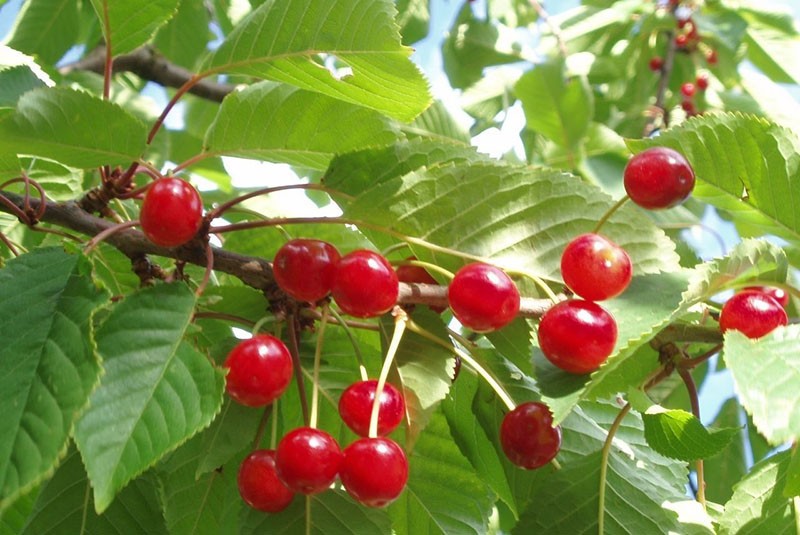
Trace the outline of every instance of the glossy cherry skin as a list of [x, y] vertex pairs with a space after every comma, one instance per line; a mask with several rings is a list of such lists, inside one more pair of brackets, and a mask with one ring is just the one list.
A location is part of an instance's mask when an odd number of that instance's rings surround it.
[[561, 259], [561, 273], [565, 283], [574, 293], [587, 300], [599, 301], [616, 297], [628, 287], [632, 277], [632, 262], [624, 249], [601, 235], [590, 233], [577, 236], [565, 247]]
[[779, 326], [787, 325], [788, 321], [786, 312], [779, 302], [769, 295], [761, 291], [753, 290], [745, 290], [734, 295], [724, 304], [720, 314], [719, 322], [722, 333], [731, 330], [739, 331], [749, 338], [754, 339], [764, 336]]
[[699, 90], [703, 91], [707, 90], [709, 84], [709, 80], [708, 75], [702, 73], [696, 76], [695, 85]]
[[202, 201], [198, 192], [191, 184], [178, 178], [162, 178], [153, 182], [148, 188], [143, 201], [140, 213], [140, 223], [142, 230], [149, 240], [157, 245], [165, 247], [172, 247], [181, 245], [191, 240], [197, 234], [202, 222]]
[[506, 456], [513, 464], [526, 469], [535, 469], [545, 465], [555, 458], [560, 449], [561, 443], [561, 426], [553, 426], [552, 414], [547, 406], [538, 402], [527, 402], [519, 405], [504, 416], [500, 429], [500, 439], [502, 448]]
[[[411, 265], [401, 265], [396, 268], [397, 277], [400, 282], [410, 283], [431, 284], [439, 284], [423, 267]], [[438, 313], [442, 313], [447, 307], [430, 306], [431, 309]], [[416, 257], [407, 257], [407, 260], [416, 260]]]
[[226, 390], [233, 399], [246, 406], [257, 407], [271, 403], [283, 393], [291, 381], [293, 370], [291, 355], [283, 342], [272, 335], [259, 335], [243, 341], [234, 347], [225, 360], [224, 367], [228, 368], [226, 379]]
[[390, 264], [381, 254], [368, 250], [356, 250], [342, 257], [337, 266], [332, 289], [333, 298], [343, 312], [352, 316], [365, 318], [381, 315], [391, 310], [396, 303], [399, 291], [399, 281], [396, 273]]
[[514, 282], [503, 270], [488, 264], [477, 262], [463, 266], [455, 275], [448, 288], [448, 299], [451, 310], [462, 325], [476, 332], [489, 332], [505, 326], [515, 318], [520, 309], [520, 294]]
[[346, 490], [355, 500], [369, 507], [385, 507], [397, 498], [402, 492], [407, 482], [409, 466], [406, 454], [398, 444], [392, 440], [384, 437], [361, 438], [347, 446], [343, 452], [344, 458], [340, 472], [340, 478]]
[[[339, 414], [346, 425], [359, 436], [367, 437], [377, 384], [378, 380], [368, 380], [353, 383], [344, 391], [340, 397], [338, 405]], [[399, 390], [390, 383], [385, 383], [381, 396], [378, 417], [378, 435], [386, 435], [392, 432], [403, 420], [406, 408], [403, 396]]]
[[743, 288], [743, 290], [748, 290], [759, 291], [765, 293], [775, 299], [784, 309], [788, 306], [790, 298], [789, 294], [784, 290], [780, 288], [775, 287], [761, 286], [752, 286]]
[[695, 185], [695, 177], [693, 169], [686, 159], [675, 150], [665, 147], [653, 147], [637, 154], [630, 159], [624, 171], [624, 186], [630, 199], [638, 205], [647, 209], [664, 209], [673, 207], [681, 203], [689, 196]]
[[596, 303], [577, 299], [571, 299], [552, 306], [541, 318], [538, 329], [538, 338], [540, 349], [548, 360], [557, 367], [565, 371], [576, 374], [585, 374], [597, 369], [613, 351], [617, 337], [617, 325], [612, 315]]
[[680, 90], [683, 96], [688, 99], [692, 98], [696, 92], [696, 85], [690, 82], [682, 83]]
[[326, 297], [332, 288], [337, 265], [340, 259], [340, 255], [337, 249], [331, 244], [321, 240], [311, 239], [293, 239], [284, 244], [277, 252], [273, 261], [273, 272], [277, 285], [295, 300], [314, 303]]
[[287, 487], [295, 492], [310, 495], [326, 491], [335, 480], [339, 472], [343, 458], [340, 448], [337, 442], [330, 434], [318, 429], [307, 427], [301, 427], [291, 431], [280, 440], [276, 450], [276, 469], [279, 477]]
[[275, 465], [275, 450], [260, 449], [253, 452], [241, 463], [237, 478], [239, 492], [242, 498], [249, 506], [262, 511], [274, 513], [284, 510], [293, 500], [294, 494], [277, 476]]

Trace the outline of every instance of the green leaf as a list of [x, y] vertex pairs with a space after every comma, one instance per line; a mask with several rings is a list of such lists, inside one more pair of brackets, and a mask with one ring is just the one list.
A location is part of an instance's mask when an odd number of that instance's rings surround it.
[[800, 455], [797, 454], [797, 449], [795, 448], [791, 454], [791, 459], [787, 468], [786, 481], [782, 491], [784, 497], [790, 498], [800, 496]]
[[648, 412], [642, 415], [645, 437], [648, 443], [655, 451], [667, 457], [689, 462], [699, 459], [705, 459], [716, 455], [725, 449], [736, 435], [740, 433], [740, 429], [736, 427], [712, 430], [707, 429], [697, 418], [690, 413], [682, 410], [666, 410], [655, 404]]
[[246, 407], [227, 398], [220, 413], [208, 429], [202, 433], [201, 447], [198, 453], [196, 476], [198, 477], [219, 468], [249, 446], [253, 439], [247, 430], [255, 432], [265, 410]]
[[154, 47], [162, 54], [176, 64], [189, 69], [194, 69], [200, 57], [204, 54], [211, 35], [209, 27], [209, 11], [203, 2], [181, 1], [176, 13], [169, 21], [157, 31], [153, 43]]
[[179, 449], [155, 469], [159, 484], [160, 496], [164, 516], [170, 535], [226, 535], [238, 534], [238, 513], [245, 506], [239, 494], [237, 485], [238, 463], [232, 463], [223, 469], [211, 471], [201, 476], [196, 476], [198, 464], [203, 454], [204, 445], [200, 437], [196, 437]]
[[51, 480], [44, 485], [21, 535], [57, 535], [69, 533], [79, 533], [113, 535], [126, 535], [146, 532], [153, 535], [164, 535], [168, 533], [158, 502], [156, 486], [150, 477], [146, 475], [135, 480], [121, 492], [113, 504], [101, 516], [95, 513], [92, 501], [90, 485], [78, 452], [73, 447]]
[[0, 339], [5, 341], [0, 350], [0, 411], [3, 415], [4, 432], [0, 436], [0, 511], [51, 474], [66, 451], [70, 433], [100, 375], [100, 366], [94, 352], [91, 319], [94, 312], [108, 296], [92, 284], [89, 264], [83, 256], [66, 254], [61, 248], [39, 249], [11, 260], [0, 273]]
[[428, 35], [430, 24], [430, 17], [429, 0], [397, 0], [397, 7], [398, 13], [397, 22], [400, 27], [403, 44], [409, 44], [417, 42]]
[[0, 514], [0, 535], [18, 535], [22, 532], [27, 520], [31, 513], [38, 494], [37, 489], [26, 494], [18, 499]]
[[800, 61], [797, 60], [800, 53], [800, 35], [787, 35], [780, 30], [757, 24], [749, 24], [747, 30], [745, 42], [747, 46], [747, 57], [757, 67], [770, 77], [773, 81], [794, 84], [800, 83]]
[[786, 478], [790, 452], [785, 451], [768, 458], [755, 465], [744, 479], [735, 486], [733, 496], [725, 506], [725, 512], [720, 521], [719, 535], [752, 535], [788, 533], [795, 533], [795, 514], [791, 502], [780, 493]]
[[485, 534], [494, 500], [493, 494], [487, 485], [478, 478], [470, 464], [458, 450], [449, 431], [445, 418], [438, 412], [433, 414], [429, 424], [421, 435], [409, 459], [410, 470], [408, 483], [404, 492], [389, 508], [393, 529], [398, 535], [435, 534]]
[[594, 105], [591, 91], [585, 78], [576, 75], [567, 79], [562, 62], [539, 63], [520, 78], [515, 87], [515, 93], [522, 103], [528, 128], [542, 134], [558, 145], [570, 150], [573, 166], [578, 159], [575, 153], [586, 135], [594, 115]]
[[227, 96], [205, 138], [205, 153], [213, 155], [233, 155], [287, 163], [315, 169], [325, 169], [333, 155], [375, 145], [389, 145], [400, 135], [388, 119], [375, 112], [326, 95], [303, 90], [288, 85], [271, 82], [262, 82]]
[[219, 410], [222, 400], [224, 380], [222, 371], [214, 368], [207, 358], [182, 341], [194, 311], [195, 296], [185, 285], [176, 284], [151, 287], [129, 296], [117, 305], [98, 330], [97, 339], [98, 351], [104, 360], [105, 374], [98, 389], [92, 395], [89, 409], [76, 424], [75, 439], [91, 479], [97, 512], [105, 510], [117, 494], [128, 482], [210, 423]]
[[428, 109], [419, 116], [408, 126], [401, 126], [402, 131], [411, 139], [418, 137], [429, 138], [440, 138], [444, 141], [459, 141], [468, 145], [471, 139], [469, 134], [455, 119], [440, 100], [436, 100]]
[[[377, 184], [360, 195], [353, 204], [344, 208], [347, 216], [381, 226], [443, 246], [487, 258], [505, 269], [517, 269], [550, 280], [560, 281], [560, 257], [564, 247], [575, 235], [590, 231], [596, 222], [613, 203], [612, 199], [574, 176], [544, 168], [516, 167], [493, 163], [457, 163], [415, 171]], [[603, 231], [630, 254], [638, 273], [675, 269], [677, 261], [673, 243], [635, 207], [625, 206], [606, 223]], [[455, 271], [463, 261], [440, 253], [430, 253], [428, 260]]]
[[[328, 491], [309, 497], [298, 496], [286, 510], [276, 514], [267, 514], [248, 508], [242, 518], [242, 527], [240, 533], [244, 535], [259, 535], [267, 533], [271, 535], [294, 535], [300, 533], [315, 535], [359, 535], [363, 534], [388, 535], [392, 533], [392, 527], [385, 512], [381, 510], [366, 508], [358, 504], [343, 491], [337, 489]], [[311, 500], [310, 517], [306, 517], [306, 500]], [[310, 529], [306, 529], [308, 521]]]
[[[403, 121], [410, 121], [430, 104], [430, 98], [425, 80], [417, 68], [409, 59], [410, 49], [401, 45], [394, 18], [396, 11], [390, 0], [346, 0], [334, 2], [320, 2], [316, 0], [298, 0], [290, 2], [266, 2], [240, 22], [210, 58], [206, 66], [208, 73], [223, 72], [236, 73], [284, 82], [370, 108]], [[352, 70], [332, 73], [319, 63], [320, 59], [329, 59]]]
[[[717, 503], [725, 503], [731, 498], [734, 484], [738, 482], [747, 472], [747, 456], [744, 443], [744, 433], [740, 433], [722, 453], [704, 461], [704, 468], [707, 474], [713, 474], [713, 477], [706, 478], [706, 498], [710, 501]], [[712, 425], [711, 428], [732, 427], [741, 425], [743, 411], [736, 397], [731, 397], [724, 403]]]
[[106, 41], [111, 43], [112, 52], [115, 56], [129, 52], [150, 40], [158, 29], [174, 15], [178, 7], [179, 0], [91, 0], [93, 6], [100, 21]]
[[453, 88], [464, 89], [479, 81], [483, 76], [483, 71], [485, 67], [512, 63], [532, 58], [530, 51], [524, 49], [513, 30], [494, 21], [482, 20], [474, 17], [471, 4], [465, 2], [442, 47], [443, 67]]
[[0, 142], [6, 149], [21, 154], [29, 154], [52, 159], [73, 167], [86, 168], [109, 164], [128, 164], [141, 156], [144, 150], [146, 133], [145, 126], [119, 106], [102, 100], [87, 93], [65, 88], [40, 88], [28, 92], [21, 97], [14, 113], [0, 115]]
[[773, 446], [800, 438], [800, 411], [793, 410], [800, 402], [800, 391], [796, 388], [800, 377], [800, 325], [790, 325], [786, 327], [780, 327], [768, 335], [753, 341], [737, 331], [725, 332], [724, 351], [725, 361], [732, 374], [736, 391], [739, 395], [743, 406], [752, 417], [757, 428]]
[[0, 107], [16, 107], [18, 101], [23, 94], [31, 90], [45, 85], [28, 66], [22, 65], [0, 69], [0, 86], [3, 90], [0, 93]]
[[796, 243], [800, 241], [800, 220], [796, 216], [796, 207], [800, 202], [800, 160], [795, 156], [800, 150], [800, 140], [791, 132], [762, 118], [739, 114], [711, 114], [691, 119], [651, 140], [627, 140], [628, 146], [637, 152], [651, 146], [660, 145], [668, 146], [681, 152], [693, 166], [698, 181], [693, 193], [696, 198], [728, 211], [734, 215], [738, 224], [743, 224], [762, 233], [775, 234]]
[[72, 0], [29, 0], [23, 4], [15, 19], [14, 25], [8, 37], [6, 42], [10, 47], [30, 55], [36, 55], [44, 64], [55, 64], [67, 51], [74, 43], [78, 35], [79, 23], [79, 14], [78, 3]]

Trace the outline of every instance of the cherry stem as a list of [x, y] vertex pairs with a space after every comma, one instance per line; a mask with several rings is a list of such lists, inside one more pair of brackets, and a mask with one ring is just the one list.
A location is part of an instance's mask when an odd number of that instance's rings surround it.
[[278, 404], [281, 399], [277, 399], [269, 406], [273, 407], [273, 417], [271, 420], [271, 427], [269, 448], [274, 450], [276, 448], [277, 440], [277, 416]]
[[[214, 208], [206, 215], [206, 219], [210, 221], [220, 216], [226, 211], [232, 207], [242, 202], [258, 196], [286, 190], [302, 189], [305, 190], [316, 190], [325, 192], [331, 195], [338, 195], [351, 200], [355, 198], [351, 196], [331, 189], [319, 184], [292, 184], [290, 185], [285, 185], [260, 189], [251, 192], [228, 201]], [[274, 221], [268, 219], [264, 221]]]
[[516, 275], [524, 277], [534, 282], [554, 304], [558, 303], [560, 300], [556, 294], [552, 290], [544, 281], [544, 280], [533, 274], [523, 270], [513, 269], [505, 271], [510, 275]]
[[229, 321], [252, 327], [254, 324], [252, 321], [242, 317], [231, 314], [205, 311], [203, 312], [196, 312], [193, 317], [193, 321], [200, 319], [213, 319]]
[[594, 228], [593, 227], [592, 233], [597, 234], [603, 226], [610, 218], [613, 214], [619, 210], [630, 198], [626, 195], [625, 195], [611, 206], [598, 221]]
[[287, 325], [289, 342], [288, 346], [292, 358], [294, 371], [296, 382], [298, 388], [303, 418], [305, 425], [309, 425], [309, 410], [307, 397], [304, 382], [303, 372], [300, 359], [299, 350], [299, 333], [297, 327], [296, 311], [287, 315]]
[[363, 360], [363, 356], [361, 352], [360, 347], [352, 332], [348, 323], [336, 310], [330, 307], [326, 307], [329, 313], [335, 318], [339, 325], [343, 328], [351, 343], [358, 363], [361, 379], [364, 381], [368, 380], [368, 373]]
[[429, 271], [434, 271], [441, 274], [450, 280], [454, 279], [454, 274], [448, 270], [435, 264], [418, 260], [402, 260], [400, 261], [394, 261], [390, 263], [395, 266], [413, 266], [420, 267]]
[[10, 213], [15, 216], [23, 223], [26, 225], [31, 225], [30, 219], [23, 209], [20, 208], [4, 195], [0, 193], [0, 204], [5, 205]]
[[271, 323], [276, 319], [274, 315], [268, 315], [261, 318], [256, 322], [252, 324], [251, 333], [252, 336], [256, 336], [260, 331], [263, 326], [267, 323]]
[[171, 174], [176, 174], [180, 172], [190, 166], [205, 159], [213, 156], [213, 154], [202, 152], [189, 158], [181, 163], [171, 170]]
[[84, 249], [84, 254], [89, 254], [97, 245], [108, 237], [120, 231], [139, 225], [139, 220], [134, 220], [132, 221], [124, 222], [105, 229], [93, 237], [86, 245]]
[[214, 266], [214, 254], [210, 242], [206, 239], [205, 247], [206, 259], [206, 264], [203, 278], [195, 293], [196, 297], [201, 297], [209, 282]]
[[716, 354], [722, 349], [723, 345], [721, 342], [709, 350], [698, 356], [690, 358], [687, 357], [679, 360], [677, 363], [680, 368], [691, 369], [701, 364]]
[[[700, 409], [697, 389], [693, 378], [689, 370], [682, 368], [678, 368], [678, 373], [686, 387], [689, 397], [693, 415], [700, 421]], [[703, 459], [696, 459], [697, 493], [696, 497], [698, 502], [706, 509], [704, 471]]]
[[11, 241], [1, 232], [0, 233], [0, 242], [1, 240], [15, 257], [18, 257], [20, 253], [19, 252], [15, 247]]
[[103, 24], [105, 28], [105, 53], [104, 72], [103, 95], [104, 100], [110, 100], [110, 89], [113, 66], [113, 61], [111, 37], [111, 30], [109, 13], [108, 2], [103, 2]]
[[260, 444], [264, 433], [266, 428], [266, 424], [270, 417], [273, 411], [273, 405], [271, 404], [265, 407], [259, 422], [252, 444], [251, 449], [254, 450], [259, 449]]
[[408, 320], [408, 327], [409, 330], [435, 343], [459, 357], [471, 367], [492, 389], [498, 396], [510, 412], [516, 408], [516, 404], [510, 396], [495, 378], [476, 360], [468, 353], [443, 340], [439, 337], [420, 326], [412, 320]]
[[388, 247], [381, 251], [381, 256], [388, 257], [392, 253], [396, 251], [404, 249], [409, 247], [407, 243], [403, 242], [399, 242], [401, 243], [396, 243]]
[[180, 87], [172, 98], [168, 103], [160, 115], [155, 122], [148, 135], [146, 142], [149, 145], [162, 125], [166, 117], [182, 96], [210, 73], [210, 72], [204, 73], [195, 74]]
[[631, 409], [631, 403], [626, 403], [617, 416], [609, 429], [601, 454], [600, 477], [600, 481], [598, 503], [598, 535], [604, 535], [604, 524], [605, 502], [607, 472], [609, 456], [613, 439], [619, 428], [624, 418]]
[[392, 313], [395, 319], [393, 334], [379, 376], [375, 392], [375, 396], [372, 407], [368, 435], [369, 439], [378, 437], [378, 426], [381, 398], [389, 371], [393, 362], [407, 325], [410, 321], [405, 311], [401, 308], [396, 306]]
[[326, 302], [322, 308], [322, 318], [318, 327], [316, 344], [314, 357], [311, 411], [309, 421], [309, 426], [313, 428], [317, 428], [319, 401], [319, 375], [322, 349], [324, 341], [324, 335], [328, 320], [328, 315], [329, 306]]

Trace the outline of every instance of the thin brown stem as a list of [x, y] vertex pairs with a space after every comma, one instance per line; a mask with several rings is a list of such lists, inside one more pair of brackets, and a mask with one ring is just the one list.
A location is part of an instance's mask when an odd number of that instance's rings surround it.
[[198, 298], [202, 295], [207, 286], [214, 268], [214, 253], [209, 241], [206, 239], [205, 249], [206, 251], [206, 264], [203, 278], [195, 293]]
[[2, 241], [15, 257], [18, 257], [20, 253], [19, 252], [10, 240], [1, 232], [0, 233], [0, 241]]
[[722, 343], [716, 345], [709, 350], [698, 356], [690, 358], [684, 358], [679, 360], [677, 364], [681, 368], [687, 369], [691, 369], [701, 364], [709, 359], [716, 354], [722, 349], [723, 345]]
[[169, 113], [176, 104], [180, 98], [207, 75], [206, 73], [200, 73], [194, 75], [181, 86], [170, 100], [160, 115], [155, 122], [148, 135], [146, 142], [149, 145], [157, 133]]
[[536, 0], [529, 0], [531, 5], [537, 13], [538, 17], [545, 23], [556, 40], [560, 55], [565, 59], [568, 57], [568, 51], [559, 27], [553, 23], [549, 15], [540, 2]]
[[[678, 372], [686, 387], [689, 397], [693, 415], [700, 421], [700, 409], [697, 389], [693, 378], [689, 370], [682, 368], [678, 368]], [[704, 469], [703, 459], [697, 459], [696, 464], [697, 488], [697, 500], [705, 509], [706, 505], [705, 492]]]
[[103, 76], [103, 96], [104, 100], [110, 100], [110, 93], [111, 79], [113, 71], [113, 57], [112, 50], [111, 29], [108, 2], [103, 2], [103, 25], [105, 29], [105, 56]]
[[88, 255], [98, 244], [113, 234], [125, 229], [140, 225], [138, 219], [133, 221], [130, 221], [121, 223], [105, 229], [93, 237], [85, 246], [84, 253]]
[[274, 405], [270, 404], [265, 407], [257, 428], [254, 437], [251, 448], [253, 450], [259, 449], [266, 427], [268, 421], [273, 412], [273, 406]]
[[306, 426], [310, 425], [310, 417], [308, 401], [304, 384], [304, 380], [299, 351], [299, 331], [297, 321], [296, 311], [287, 315], [287, 326], [289, 342], [288, 347], [292, 357], [294, 372], [300, 400], [303, 419]]
[[188, 167], [196, 163], [205, 159], [213, 156], [213, 154], [202, 152], [189, 158], [172, 169], [172, 174], [177, 174]]
[[[281, 191], [298, 189], [322, 191], [332, 196], [336, 195], [351, 200], [355, 198], [351, 196], [331, 189], [319, 184], [292, 184], [288, 185], [264, 188], [256, 190], [230, 200], [216, 207], [206, 215], [206, 219], [210, 221], [220, 216], [229, 209], [240, 203], [255, 197]], [[266, 219], [260, 221], [274, 221], [274, 219]], [[213, 230], [217, 233], [217, 227]]]

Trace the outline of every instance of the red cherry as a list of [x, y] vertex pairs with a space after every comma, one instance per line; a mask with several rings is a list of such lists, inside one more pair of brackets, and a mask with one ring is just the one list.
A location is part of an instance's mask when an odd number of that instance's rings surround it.
[[779, 326], [785, 325], [789, 322], [786, 312], [777, 300], [762, 291], [746, 290], [733, 295], [724, 305], [720, 314], [719, 322], [722, 333], [731, 330], [739, 331], [749, 338], [754, 339], [764, 336]]
[[627, 193], [634, 203], [647, 209], [663, 209], [673, 207], [681, 203], [690, 195], [695, 183], [695, 177], [693, 169], [686, 159], [675, 150], [665, 147], [654, 147], [638, 153], [630, 159], [624, 171], [624, 185]]
[[655, 56], [650, 59], [648, 64], [651, 71], [657, 72], [662, 70], [664, 64], [663, 59], [659, 56]]
[[376, 252], [365, 250], [356, 250], [342, 257], [337, 266], [332, 289], [332, 296], [343, 312], [356, 317], [369, 317], [378, 316], [390, 311], [395, 304], [399, 293], [399, 282], [396, 272], [385, 258]]
[[[354, 432], [360, 436], [364, 437], [368, 435], [370, 421], [378, 380], [367, 380], [351, 384], [342, 394], [339, 400], [338, 407], [340, 416], [346, 425]], [[393, 431], [402, 421], [406, 411], [404, 398], [399, 390], [390, 383], [385, 383], [381, 396], [378, 418], [378, 435], [386, 435]]]
[[[422, 267], [411, 265], [402, 265], [397, 267], [396, 272], [400, 282], [410, 283], [433, 284], [438, 284], [438, 282]], [[430, 306], [431, 309], [438, 313], [442, 313], [447, 307], [438, 307]], [[406, 258], [406, 260], [417, 260], [417, 258], [413, 256]]]
[[162, 178], [153, 182], [148, 188], [143, 201], [140, 213], [140, 223], [142, 230], [149, 240], [157, 245], [165, 247], [172, 247], [184, 244], [193, 238], [200, 228], [202, 221], [202, 201], [196, 189], [190, 183], [178, 178]]
[[252, 452], [242, 463], [239, 470], [237, 480], [240, 495], [249, 506], [262, 511], [274, 513], [284, 510], [293, 501], [294, 493], [278, 478], [275, 467], [275, 450], [260, 449]]
[[601, 235], [590, 233], [579, 236], [572, 240], [563, 251], [561, 259], [561, 273], [565, 283], [573, 292], [585, 299], [592, 301], [599, 301], [615, 297], [623, 292], [630, 283], [632, 276], [632, 264], [630, 258], [624, 249]]
[[554, 459], [559, 451], [561, 444], [561, 426], [553, 426], [552, 414], [547, 406], [538, 402], [527, 402], [520, 405], [505, 415], [501, 424], [500, 433], [501, 446], [505, 454], [513, 464], [526, 469], [535, 469], [545, 465]]
[[707, 74], [702, 73], [697, 75], [695, 82], [696, 87], [700, 90], [704, 91], [708, 88], [709, 84], [709, 79]]
[[291, 355], [283, 342], [272, 335], [259, 335], [241, 342], [230, 352], [225, 361], [224, 366], [229, 369], [226, 379], [226, 390], [233, 399], [246, 406], [256, 407], [270, 404], [283, 393], [291, 381], [293, 369]]
[[695, 84], [688, 82], [682, 84], [680, 90], [684, 97], [688, 99], [693, 97], [696, 93], [696, 89]]
[[678, 49], [686, 49], [687, 46], [689, 41], [689, 36], [685, 34], [680, 34], [675, 37], [675, 44]]
[[716, 65], [718, 62], [718, 55], [716, 50], [712, 49], [707, 52], [705, 57], [706, 61], [709, 65]]
[[376, 438], [361, 438], [347, 446], [343, 452], [344, 458], [340, 472], [341, 481], [349, 494], [356, 500], [369, 507], [385, 507], [397, 498], [402, 492], [407, 482], [409, 469], [407, 457], [401, 447], [393, 440], [383, 437]]
[[476, 262], [462, 267], [455, 275], [448, 288], [448, 300], [455, 317], [466, 327], [478, 332], [486, 332], [498, 329], [510, 323], [516, 316], [520, 307], [520, 297], [517, 287], [508, 275], [502, 269], [484, 263]]
[[576, 374], [585, 374], [597, 369], [613, 351], [617, 337], [617, 326], [613, 317], [604, 309], [595, 303], [577, 299], [560, 302], [549, 309], [541, 318], [538, 329], [538, 338], [540, 349], [548, 360], [562, 370]]
[[339, 445], [331, 435], [321, 430], [308, 427], [301, 427], [291, 431], [280, 440], [276, 452], [276, 466], [277, 474], [287, 487], [296, 492], [308, 495], [317, 494], [329, 488], [336, 478], [339, 472], [343, 457]]
[[324, 241], [313, 239], [293, 239], [284, 244], [277, 252], [273, 262], [273, 271], [276, 282], [286, 293], [296, 300], [314, 303], [328, 295], [332, 286], [337, 264], [341, 258], [337, 249], [331, 244]]
[[697, 114], [697, 109], [693, 101], [685, 100], [681, 104], [681, 108], [685, 111], [687, 115], [692, 116]]
[[759, 291], [765, 293], [775, 299], [784, 309], [788, 306], [790, 298], [789, 294], [784, 290], [780, 288], [775, 287], [761, 286], [752, 286], [743, 288], [743, 290], [748, 290]]

